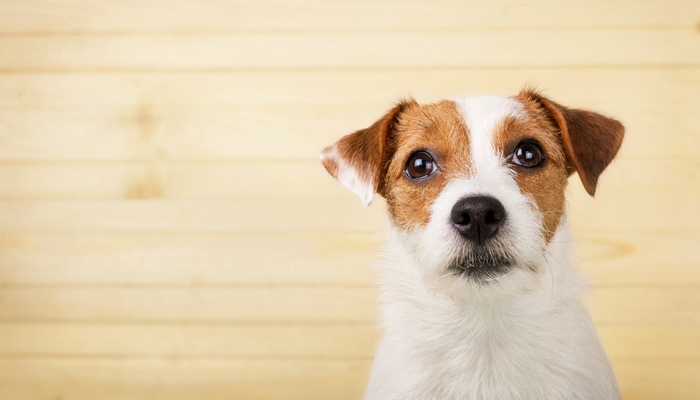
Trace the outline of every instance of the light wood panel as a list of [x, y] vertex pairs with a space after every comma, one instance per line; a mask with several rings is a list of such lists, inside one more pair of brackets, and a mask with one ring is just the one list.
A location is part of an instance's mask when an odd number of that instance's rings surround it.
[[[4, 287], [0, 296], [0, 320], [7, 321], [108, 322], [123, 321], [147, 323], [152, 322], [235, 322], [262, 323], [278, 322], [295, 323], [348, 322], [372, 322], [375, 316], [374, 293], [371, 287], [295, 286], [289, 287], [263, 286], [183, 288], [164, 287], [94, 286]], [[688, 313], [686, 308], [675, 313]], [[672, 314], [663, 317], [674, 319]], [[673, 302], [676, 296], [668, 301]]]
[[[374, 356], [379, 334], [372, 323], [352, 323], [296, 324], [164, 323], [141, 324], [137, 323], [0, 323], [0, 359], [12, 357], [64, 357], [73, 358], [90, 357], [99, 358], [122, 357], [179, 357], [187, 359], [215, 358], [219, 359], [242, 358], [306, 359], [310, 358], [371, 360]], [[674, 343], [680, 345], [685, 341], [681, 331]], [[46, 331], [52, 332], [51, 338], [46, 337]], [[680, 357], [693, 357], [687, 352]], [[675, 353], [681, 353], [671, 345]]]
[[332, 393], [334, 399], [357, 399], [361, 397], [364, 384], [369, 376], [371, 360], [327, 360], [311, 359], [303, 360], [265, 359], [207, 359], [197, 360], [174, 358], [144, 358], [126, 359], [117, 357], [77, 359], [73, 358], [0, 358], [0, 387], [4, 388], [3, 395], [11, 399], [24, 398], [31, 399], [54, 398], [58, 392], [62, 398], [79, 399], [146, 399], [179, 400], [204, 398], [209, 399], [236, 399], [273, 400], [288, 399], [303, 400], [328, 399], [328, 393]]
[[583, 2], [553, 3], [541, 0], [522, 3], [500, 0], [485, 2], [473, 0], [467, 1], [381, 1], [362, 0], [350, 3], [309, 0], [290, 2], [281, 0], [237, 1], [200, 0], [196, 2], [184, 0], [169, 1], [166, 8], [159, 2], [96, 0], [87, 5], [70, 1], [45, 0], [41, 1], [5, 0], [0, 6], [0, 32], [19, 34], [45, 33], [154, 32], [169, 32], [188, 33], [220, 31], [258, 30], [365, 29], [438, 29], [517, 28], [566, 28], [610, 26], [625, 27], [691, 26], [696, 23], [700, 10], [697, 2], [690, 0], [675, 0], [662, 3], [652, 0], [639, 1], [619, 0], [600, 2]]
[[700, 374], [700, 369], [697, 362], [670, 358], [643, 359], [639, 358], [624, 358], [611, 360], [624, 399], [641, 399], [645, 400], [666, 399], [687, 399], [696, 397], [698, 392], [697, 387], [697, 378]]
[[[162, 285], [169, 286], [272, 285], [368, 285], [371, 280], [369, 270], [375, 258], [372, 254], [383, 236], [375, 233], [354, 233], [339, 231], [318, 233], [236, 233], [120, 232], [104, 234], [0, 234], [0, 286], [29, 285]], [[603, 254], [608, 250], [604, 247], [596, 250], [596, 254]], [[167, 274], [162, 270], [167, 265]]]
[[46, 35], [0, 36], [0, 71], [47, 71], [184, 70], [312, 68], [404, 68], [408, 65], [413, 68], [448, 67], [543, 67], [661, 65], [698, 65], [700, 61], [700, 36], [694, 27], [654, 29], [645, 28], [615, 29], [571, 29], [556, 31], [551, 30], [435, 32], [325, 32], [322, 36], [315, 32], [182, 35]]

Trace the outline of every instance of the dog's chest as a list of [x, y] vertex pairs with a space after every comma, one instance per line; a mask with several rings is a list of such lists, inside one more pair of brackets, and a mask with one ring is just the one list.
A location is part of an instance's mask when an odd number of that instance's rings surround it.
[[[548, 313], [544, 308], [534, 311], [534, 303], [476, 307], [451, 307], [448, 301], [422, 299], [419, 311], [406, 303], [390, 305], [390, 315], [397, 317], [387, 322], [389, 326], [379, 350], [372, 373], [374, 382], [370, 385], [367, 398], [404, 399], [560, 398], [573, 388], [583, 366], [580, 358], [588, 356], [571, 352], [570, 343], [581, 343], [587, 327], [579, 327], [575, 338], [567, 334], [575, 330], [570, 324], [577, 319], [571, 316]], [[382, 393], [381, 382], [391, 382], [391, 393]], [[372, 396], [373, 390], [377, 390], [378, 395]], [[564, 307], [569, 310], [579, 307]], [[569, 398], [578, 398], [575, 393]]]

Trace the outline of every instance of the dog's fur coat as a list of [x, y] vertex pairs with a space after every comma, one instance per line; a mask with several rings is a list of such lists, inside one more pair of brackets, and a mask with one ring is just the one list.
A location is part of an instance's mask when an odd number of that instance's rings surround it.
[[[327, 170], [368, 205], [376, 192], [386, 197], [391, 224], [385, 259], [380, 265], [380, 304], [384, 335], [373, 366], [365, 399], [425, 400], [430, 399], [620, 399], [616, 381], [580, 295], [586, 288], [571, 263], [564, 194], [568, 176], [577, 171], [588, 193], [594, 195], [598, 177], [615, 156], [621, 144], [624, 130], [619, 122], [591, 112], [566, 108], [530, 90], [512, 97], [482, 96], [419, 106], [414, 100], [404, 101], [369, 128], [350, 134], [324, 150], [320, 157]], [[473, 196], [487, 196], [501, 202], [506, 216], [495, 236], [477, 244], [467, 241], [450, 220], [456, 203]], [[407, 161], [418, 153], [428, 153], [434, 161], [430, 175], [415, 180], [407, 170]], [[513, 157], [523, 143], [535, 143], [544, 155], [540, 165], [525, 168]], [[503, 266], [503, 271], [492, 268], [493, 264]]]

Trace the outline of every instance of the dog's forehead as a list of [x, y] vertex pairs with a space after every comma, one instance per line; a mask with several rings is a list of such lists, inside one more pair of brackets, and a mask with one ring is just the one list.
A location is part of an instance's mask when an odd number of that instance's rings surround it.
[[509, 118], [518, 118], [522, 113], [524, 106], [521, 102], [515, 99], [507, 97], [490, 95], [491, 96], [478, 96], [463, 98], [459, 98], [454, 100], [467, 128], [471, 144], [472, 156], [473, 160], [476, 164], [487, 162], [486, 157], [491, 156], [496, 156], [497, 145], [495, 142], [495, 132], [499, 124]]
[[520, 101], [512, 98], [501, 96], [490, 95], [488, 96], [477, 96], [453, 99], [466, 124], [472, 138], [477, 139], [473, 136], [482, 136], [489, 137], [493, 132], [498, 123], [509, 117], [518, 117], [521, 113], [524, 107]]
[[[461, 131], [468, 135], [467, 140], [479, 142], [491, 142], [498, 124], [509, 118], [516, 118], [524, 116], [525, 105], [515, 98], [493, 95], [476, 96], [446, 100], [438, 103], [416, 106], [404, 120], [410, 126], [419, 126], [432, 129], [408, 130], [422, 135], [424, 139], [440, 140], [442, 135], [454, 135], [456, 131]], [[457, 125], [462, 125], [464, 129], [459, 129]], [[415, 135], [410, 135], [411, 139], [415, 139]]]

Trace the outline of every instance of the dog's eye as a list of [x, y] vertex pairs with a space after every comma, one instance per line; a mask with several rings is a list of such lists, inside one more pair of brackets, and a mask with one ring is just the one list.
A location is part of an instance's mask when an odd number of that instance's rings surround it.
[[513, 155], [513, 162], [518, 165], [530, 168], [536, 167], [542, 164], [545, 158], [544, 153], [540, 146], [535, 143], [527, 141], [523, 141], [517, 146]]
[[409, 178], [415, 179], [419, 179], [427, 176], [434, 172], [435, 168], [435, 164], [432, 157], [426, 152], [422, 151], [416, 153], [411, 156], [405, 168], [405, 172]]

